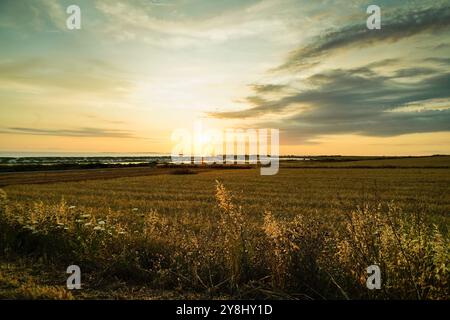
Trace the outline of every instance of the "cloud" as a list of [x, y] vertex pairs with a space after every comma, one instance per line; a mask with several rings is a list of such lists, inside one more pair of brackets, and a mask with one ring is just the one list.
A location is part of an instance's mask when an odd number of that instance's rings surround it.
[[41, 58], [24, 58], [22, 59], [0, 61], [0, 83], [4, 87], [10, 86], [14, 87], [19, 86], [23, 86], [28, 88], [50, 90], [53, 92], [57, 90], [74, 91], [79, 93], [104, 94], [109, 96], [120, 95], [127, 92], [133, 85], [127, 80], [123, 72], [103, 61], [82, 59], [75, 61], [68, 62], [64, 60], [52, 60]]
[[435, 50], [439, 50], [446, 49], [450, 48], [450, 43], [441, 43], [435, 46], [434, 47], [433, 49]]
[[10, 127], [0, 131], [0, 133], [7, 134], [39, 135], [52, 136], [77, 137], [100, 137], [123, 138], [138, 138], [132, 132], [125, 130], [108, 129], [98, 128], [90, 128], [90, 127], [74, 129], [42, 129], [22, 127]]
[[378, 61], [373, 62], [365, 66], [365, 67], [369, 69], [382, 67], [399, 65], [400, 59], [396, 58], [388, 58], [390, 59], [385, 59]]
[[259, 93], [276, 93], [286, 89], [287, 86], [285, 85], [271, 84], [263, 84], [265, 85], [257, 84], [252, 84], [248, 86], [250, 86], [254, 92]]
[[[327, 134], [354, 134], [380, 136], [390, 136], [408, 133], [450, 131], [450, 72], [424, 67], [398, 69], [392, 74], [383, 74], [372, 69], [378, 63], [373, 63], [362, 67], [347, 70], [335, 69], [315, 74], [301, 81], [303, 89], [294, 92], [292, 87], [281, 98], [269, 101], [260, 96], [252, 96], [252, 100], [258, 102], [250, 108], [239, 111], [211, 113], [212, 117], [226, 119], [257, 118], [270, 113], [275, 120], [258, 125], [265, 127], [276, 127], [284, 131], [286, 136], [312, 139], [316, 136]], [[432, 107], [439, 99], [440, 111]], [[414, 110], [410, 110], [411, 105], [415, 106]]]
[[[320, 32], [307, 44], [299, 47], [290, 53], [285, 61], [276, 69], [285, 73], [268, 73], [274, 79], [261, 84], [250, 84], [253, 93], [243, 101], [249, 106], [243, 110], [208, 113], [210, 117], [221, 119], [246, 120], [245, 125], [257, 124], [258, 127], [271, 127], [280, 129], [285, 143], [310, 143], [322, 135], [345, 134], [385, 137], [414, 133], [450, 131], [450, 59], [445, 56], [431, 57], [437, 53], [430, 50], [403, 58], [396, 57], [396, 51], [383, 50], [383, 59], [345, 68], [330, 68], [325, 64], [307, 73], [299, 75], [298, 71], [307, 69], [321, 63], [323, 58], [336, 54], [339, 50], [353, 50], [376, 44], [390, 43], [423, 34], [434, 33], [427, 41], [428, 48], [433, 48], [439, 43], [439, 49], [446, 48], [443, 41], [448, 34], [438, 33], [450, 29], [450, 6], [446, 4], [438, 6], [405, 11], [383, 11], [382, 29], [375, 31], [366, 29], [365, 18], [360, 23], [347, 25], [331, 31]], [[280, 79], [287, 85], [280, 85]]]
[[406, 68], [398, 70], [395, 73], [394, 78], [408, 78], [422, 76], [431, 75], [437, 73], [436, 69], [424, 67], [415, 67], [413, 68]]
[[[161, 5], [156, 5], [152, 2], [137, 0], [119, 1], [96, 1], [95, 4], [98, 11], [106, 21], [103, 31], [111, 37], [119, 41], [133, 40], [140, 39], [148, 44], [162, 47], [175, 48], [190, 46], [203, 46], [207, 43], [218, 44], [231, 40], [256, 37], [264, 38], [264, 41], [286, 41], [291, 35], [291, 41], [299, 31], [288, 24], [290, 20], [299, 20], [292, 11], [286, 13], [286, 7], [291, 1], [286, 1], [282, 7], [278, 1], [264, 1], [264, 6], [260, 0], [199, 1], [195, 0], [187, 1], [160, 1]], [[298, 4], [293, 7], [300, 11]]]
[[114, 120], [104, 119], [104, 118], [97, 115], [91, 114], [85, 113], [87, 114], [83, 114], [83, 116], [89, 119], [93, 120], [97, 122], [101, 122], [114, 125], [121, 125], [128, 124], [124, 121], [120, 120]]
[[0, 27], [19, 28], [23, 30], [36, 30], [40, 31], [44, 30], [49, 31], [62, 30], [66, 28], [66, 11], [59, 1], [49, 0], [32, 1], [18, 0], [0, 0]]
[[382, 42], [394, 42], [423, 33], [432, 33], [449, 29], [450, 25], [450, 5], [436, 7], [431, 7], [424, 9], [407, 12], [396, 12], [390, 17], [386, 18], [382, 18], [382, 30], [371, 30], [367, 29], [365, 22], [348, 26], [321, 34], [314, 38], [312, 42], [293, 51], [289, 54], [287, 60], [275, 70], [295, 69], [300, 67], [307, 68], [318, 63], [318, 59], [336, 52], [343, 49], [358, 47], [359, 48]]
[[[297, 115], [283, 121], [281, 128], [285, 141], [313, 141], [317, 136], [343, 134], [352, 134], [377, 137], [391, 137], [405, 134], [439, 132], [450, 131], [450, 109], [444, 110], [432, 110], [408, 112], [386, 112], [374, 113], [367, 117], [362, 117], [348, 118], [344, 120], [334, 120], [331, 118], [324, 118], [314, 121], [307, 115]], [[268, 122], [263, 124], [263, 126], [277, 128], [280, 124], [279, 122]]]
[[450, 58], [434, 57], [430, 57], [423, 60], [426, 62], [429, 62], [437, 64], [446, 66], [450, 66]]

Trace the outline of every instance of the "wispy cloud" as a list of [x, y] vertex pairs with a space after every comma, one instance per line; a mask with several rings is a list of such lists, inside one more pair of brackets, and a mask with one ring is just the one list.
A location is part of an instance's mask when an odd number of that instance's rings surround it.
[[94, 137], [123, 138], [131, 138], [136, 139], [138, 138], [134, 133], [127, 130], [106, 129], [102, 128], [94, 128], [86, 127], [88, 128], [66, 129], [44, 129], [21, 127], [10, 127], [0, 131], [0, 133], [7, 134], [39, 135], [52, 136], [77, 137]]
[[44, 31], [52, 31], [61, 30], [66, 28], [66, 16], [65, 9], [60, 1], [50, 0], [31, 1], [17, 0], [2, 0], [0, 3], [0, 26], [5, 27], [15, 28]]
[[437, 50], [441, 50], [450, 48], [450, 43], [441, 43], [437, 45], [432, 49]]
[[137, 0], [129, 1], [118, 0], [113, 2], [107, 1], [96, 1], [96, 7], [106, 21], [103, 32], [120, 41], [141, 39], [148, 44], [166, 47], [202, 46], [206, 43], [221, 43], [232, 40], [256, 37], [264, 37], [266, 41], [286, 41], [289, 35], [296, 35], [300, 32], [288, 25], [294, 21], [300, 19], [286, 9], [286, 5], [290, 5], [300, 11], [298, 3], [294, 6], [295, 1], [285, 1], [281, 6], [279, 1], [241, 0], [237, 1], [231, 0], [222, 2], [200, 1], [166, 1], [150, 2]]
[[252, 84], [248, 86], [250, 86], [254, 92], [259, 93], [277, 93], [284, 90], [286, 87], [285, 85], [273, 84], [262, 84], [264, 85], [258, 84]]
[[4, 87], [22, 85], [30, 88], [56, 90], [64, 90], [76, 92], [82, 92], [94, 94], [106, 94], [110, 96], [119, 95], [127, 92], [131, 85], [125, 74], [121, 72], [115, 67], [105, 62], [92, 59], [88, 60], [82, 59], [69, 63], [63, 59], [54, 62], [44, 58], [24, 58], [0, 62], [0, 83]]
[[331, 54], [339, 50], [355, 47], [362, 47], [379, 43], [383, 41], [394, 42], [426, 32], [432, 33], [450, 29], [450, 5], [431, 7], [419, 10], [404, 12], [395, 11], [389, 18], [383, 15], [382, 30], [371, 30], [367, 29], [364, 18], [359, 24], [347, 26], [327, 32], [321, 34], [316, 37], [307, 45], [303, 45], [291, 52], [285, 62], [276, 69], [281, 70], [296, 68], [308, 68], [318, 63], [318, 59]]
[[450, 58], [436, 57], [431, 57], [424, 59], [425, 62], [429, 62], [438, 64], [444, 66], [450, 66]]

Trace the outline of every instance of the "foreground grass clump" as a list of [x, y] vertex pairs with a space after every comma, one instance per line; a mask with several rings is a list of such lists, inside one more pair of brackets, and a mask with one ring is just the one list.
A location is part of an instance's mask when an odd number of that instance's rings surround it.
[[341, 264], [352, 273], [354, 278], [359, 278], [361, 282], [365, 282], [362, 271], [369, 261], [380, 265], [384, 275], [384, 292], [378, 293], [420, 299], [434, 299], [445, 298], [449, 283], [448, 263], [450, 256], [448, 242], [443, 236], [436, 225], [428, 226], [420, 214], [407, 214], [392, 202], [383, 205], [359, 207], [347, 215], [347, 219], [343, 233], [343, 240], [339, 242], [337, 254]]
[[[87, 207], [70, 205], [63, 199], [57, 203], [32, 202], [28, 203], [9, 201], [4, 192], [0, 193], [0, 242], [1, 256], [34, 259], [63, 269], [69, 264], [79, 264], [88, 275], [86, 286], [99, 290], [113, 279], [125, 286], [134, 284], [182, 292], [201, 292], [205, 297], [224, 296], [239, 298], [362, 299], [376, 298], [381, 299], [399, 298], [406, 299], [448, 299], [449, 274], [448, 270], [449, 252], [448, 240], [436, 226], [426, 221], [423, 212], [406, 212], [394, 203], [368, 201], [351, 208], [335, 208], [333, 218], [318, 211], [298, 211], [288, 215], [280, 216], [268, 210], [250, 214], [221, 182], [216, 182], [215, 195], [215, 206], [208, 215], [170, 215], [159, 213], [157, 208], [143, 211], [138, 208], [127, 210], [97, 210]], [[383, 290], [368, 290], [366, 286], [366, 267], [378, 264], [382, 271]], [[41, 298], [40, 292], [52, 291], [51, 296], [67, 298], [55, 289], [24, 287], [8, 294], [12, 297], [19, 295]]]

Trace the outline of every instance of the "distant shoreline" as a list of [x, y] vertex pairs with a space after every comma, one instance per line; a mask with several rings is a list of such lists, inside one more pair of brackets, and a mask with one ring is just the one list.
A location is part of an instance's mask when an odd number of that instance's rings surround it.
[[[79, 170], [88, 169], [104, 169], [142, 167], [152, 168], [157, 167], [179, 167], [181, 164], [172, 164], [170, 156], [154, 156], [121, 156], [113, 157], [109, 156], [77, 157], [23, 157], [19, 158], [11, 157], [0, 157], [0, 173], [15, 172]], [[410, 168], [449, 168], [450, 164], [450, 156], [440, 155], [433, 156], [403, 156], [398, 157], [386, 156], [280, 156], [280, 164], [282, 168], [374, 168], [399, 168], [403, 167]], [[209, 165], [205, 162], [200, 164], [191, 163], [193, 164], [184, 163], [183, 167], [224, 168], [220, 165]], [[233, 168], [237, 168], [238, 164], [232, 165]]]
[[[148, 152], [124, 153], [116, 152], [118, 153], [110, 152], [62, 152], [18, 152], [0, 151], [0, 159], [7, 158], [148, 158], [171, 157], [171, 154], [167, 153]], [[319, 155], [303, 154], [285, 154], [278, 157], [283, 158], [356, 158], [376, 159], [401, 158], [418, 158], [429, 157], [450, 156], [450, 154], [440, 154], [418, 155], [346, 155], [332, 154], [328, 155], [324, 154]]]

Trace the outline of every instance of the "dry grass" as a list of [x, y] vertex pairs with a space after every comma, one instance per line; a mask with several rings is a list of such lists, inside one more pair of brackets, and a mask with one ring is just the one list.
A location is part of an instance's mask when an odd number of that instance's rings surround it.
[[384, 291], [380, 295], [404, 296], [408, 298], [427, 299], [447, 298], [445, 292], [449, 284], [448, 263], [450, 256], [448, 240], [444, 238], [436, 225], [427, 225], [418, 211], [413, 214], [406, 214], [397, 205], [390, 203], [359, 207], [348, 215], [343, 232], [343, 239], [338, 245], [337, 256], [341, 265], [350, 270], [353, 277], [364, 284], [366, 275], [362, 272], [367, 264], [379, 264], [383, 272]]
[[[308, 171], [288, 169], [273, 177], [262, 177], [254, 170], [203, 173], [196, 175], [172, 175], [27, 186], [11, 186], [7, 188], [8, 196], [1, 192], [0, 249], [3, 257], [19, 257], [33, 261], [62, 270], [71, 263], [82, 266], [86, 290], [107, 293], [113, 282], [122, 290], [135, 286], [178, 292], [175, 296], [193, 292], [205, 297], [333, 299], [353, 298], [360, 299], [448, 299], [449, 272], [448, 219], [449, 206], [448, 189], [450, 178], [447, 171], [437, 169], [397, 171], [393, 169], [364, 172], [345, 169]], [[383, 290], [370, 291], [365, 287], [366, 267], [378, 263], [382, 270]], [[39, 294], [17, 290], [2, 291], [3, 297], [29, 296], [39, 298]], [[41, 285], [35, 284], [36, 290], [48, 290]]]

